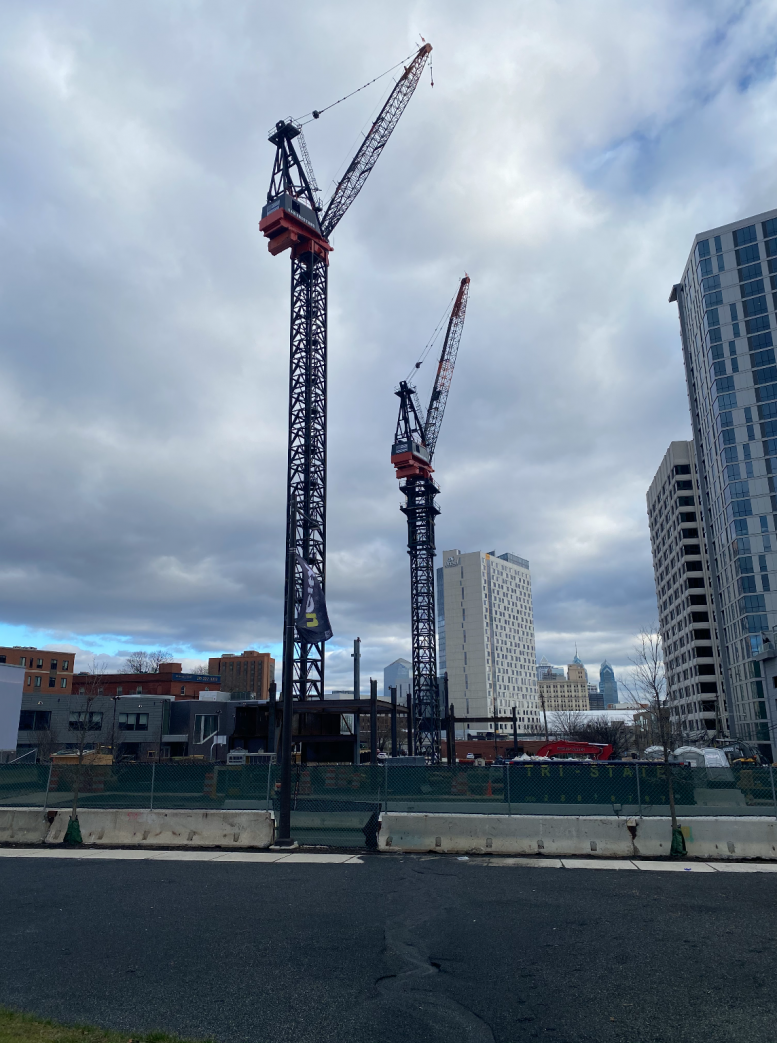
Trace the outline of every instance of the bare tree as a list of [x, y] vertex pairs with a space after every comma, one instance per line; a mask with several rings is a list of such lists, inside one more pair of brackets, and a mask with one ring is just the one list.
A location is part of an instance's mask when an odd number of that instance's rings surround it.
[[604, 714], [593, 718], [588, 718], [580, 711], [555, 711], [550, 717], [550, 729], [555, 737], [567, 740], [588, 742], [603, 745], [612, 745], [615, 758], [620, 758], [625, 754], [631, 745], [630, 729], [621, 720], [612, 720]]
[[78, 737], [76, 745], [77, 759], [72, 776], [73, 794], [70, 817], [64, 839], [64, 843], [81, 843], [82, 839], [78, 817], [78, 809], [80, 796], [85, 777], [85, 769], [89, 768], [85, 763], [85, 755], [90, 731], [101, 731], [101, 719], [99, 724], [92, 709], [95, 699], [101, 694], [105, 664], [93, 659], [91, 667], [87, 674], [77, 709], [70, 711], [69, 727], [76, 731]]
[[562, 710], [552, 712], [549, 719], [549, 730], [557, 739], [568, 739], [575, 740], [579, 738], [579, 732], [583, 725], [583, 717], [579, 711], [569, 710]]
[[613, 755], [615, 759], [621, 759], [631, 747], [633, 734], [631, 729], [621, 720], [612, 720], [605, 714], [589, 719], [585, 719], [578, 731], [578, 738], [582, 741], [598, 744], [613, 746]]
[[127, 668], [127, 672], [134, 673], [158, 673], [161, 663], [172, 662], [172, 655], [162, 649], [151, 652], [140, 650], [132, 653], [124, 660]]
[[622, 682], [632, 705], [646, 708], [642, 711], [649, 715], [652, 727], [663, 752], [663, 761], [667, 782], [672, 830], [672, 854], [685, 854], [685, 842], [677, 821], [672, 773], [669, 757], [672, 741], [670, 713], [665, 698], [666, 684], [661, 636], [657, 623], [642, 629], [633, 655], [630, 660], [633, 665], [630, 680]]

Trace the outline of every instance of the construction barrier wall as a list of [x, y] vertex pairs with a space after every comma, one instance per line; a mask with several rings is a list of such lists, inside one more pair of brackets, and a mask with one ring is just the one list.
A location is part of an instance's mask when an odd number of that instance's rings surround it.
[[[670, 777], [677, 809], [685, 824], [698, 817], [760, 817], [777, 815], [773, 768], [695, 768], [648, 763], [527, 762], [506, 766], [427, 766], [393, 765], [388, 761], [378, 765], [293, 765], [292, 832], [299, 843], [378, 848], [379, 815], [389, 813], [495, 816], [594, 817], [619, 821], [634, 817], [665, 819], [669, 812]], [[70, 809], [76, 794], [79, 810], [182, 811], [278, 811], [280, 772], [278, 766], [158, 763], [154, 764], [65, 765], [55, 764], [0, 764], [0, 809]]]

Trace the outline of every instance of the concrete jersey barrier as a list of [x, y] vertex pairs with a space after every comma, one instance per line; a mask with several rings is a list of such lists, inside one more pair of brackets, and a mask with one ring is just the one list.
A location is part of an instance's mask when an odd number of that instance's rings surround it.
[[[668, 818], [624, 818], [591, 816], [493, 815], [439, 815], [388, 812], [381, 815], [378, 842], [379, 851], [523, 855], [558, 857], [667, 857], [671, 847], [671, 824]], [[777, 821], [772, 817], [695, 817], [682, 824], [689, 857], [701, 859], [740, 860], [744, 858], [777, 859]]]
[[[79, 809], [78, 816], [83, 842], [86, 846], [122, 847], [209, 848], [213, 847], [234, 848], [269, 848], [274, 838], [274, 822], [272, 813], [265, 811], [198, 811], [176, 810], [162, 811], [140, 810]], [[69, 817], [69, 811], [59, 810], [45, 837], [45, 844], [54, 845], [63, 842]]]
[[41, 808], [8, 808], [0, 810], [0, 844], [16, 844], [26, 846], [40, 844], [44, 842], [50, 827], [50, 822], [45, 809]]

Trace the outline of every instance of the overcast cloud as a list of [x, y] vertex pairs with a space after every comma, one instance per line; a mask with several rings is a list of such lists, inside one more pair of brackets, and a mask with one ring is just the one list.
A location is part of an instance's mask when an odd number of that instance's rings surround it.
[[[465, 270], [472, 278], [467, 322], [436, 459], [441, 488], [438, 548], [510, 551], [531, 559], [538, 654], [562, 664], [578, 649], [585, 663], [626, 665], [639, 627], [656, 616], [644, 495], [669, 441], [690, 436], [675, 309], [666, 302], [697, 231], [777, 206], [777, 12], [773, 2], [564, 0], [484, 2], [300, 3], [292, 10], [263, 2], [4, 2], [0, 22], [0, 643], [44, 643], [119, 657], [126, 649], [164, 647], [193, 664], [212, 654], [252, 647], [277, 651], [280, 640], [288, 361], [288, 256], [271, 258], [257, 228], [274, 154], [265, 134], [276, 119], [322, 107], [412, 51], [421, 34], [433, 43], [434, 89], [427, 72], [367, 186], [336, 233], [330, 276], [329, 515], [328, 600], [335, 636], [329, 647], [328, 685], [348, 682], [352, 637], [362, 636], [364, 677], [409, 651], [409, 585], [405, 523], [389, 457], [396, 410], [393, 388], [411, 367]], [[342, 169], [389, 84], [385, 79], [308, 127], [308, 145], [322, 188]], [[432, 365], [420, 377], [427, 394]]]

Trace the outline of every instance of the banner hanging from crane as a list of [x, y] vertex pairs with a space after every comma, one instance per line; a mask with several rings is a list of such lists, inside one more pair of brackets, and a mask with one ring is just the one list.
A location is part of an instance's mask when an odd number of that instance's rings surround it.
[[300, 639], [312, 644], [328, 641], [333, 635], [328, 616], [323, 589], [320, 582], [311, 568], [298, 553], [297, 558], [302, 569], [303, 581], [302, 600], [299, 613], [295, 622], [297, 633]]

